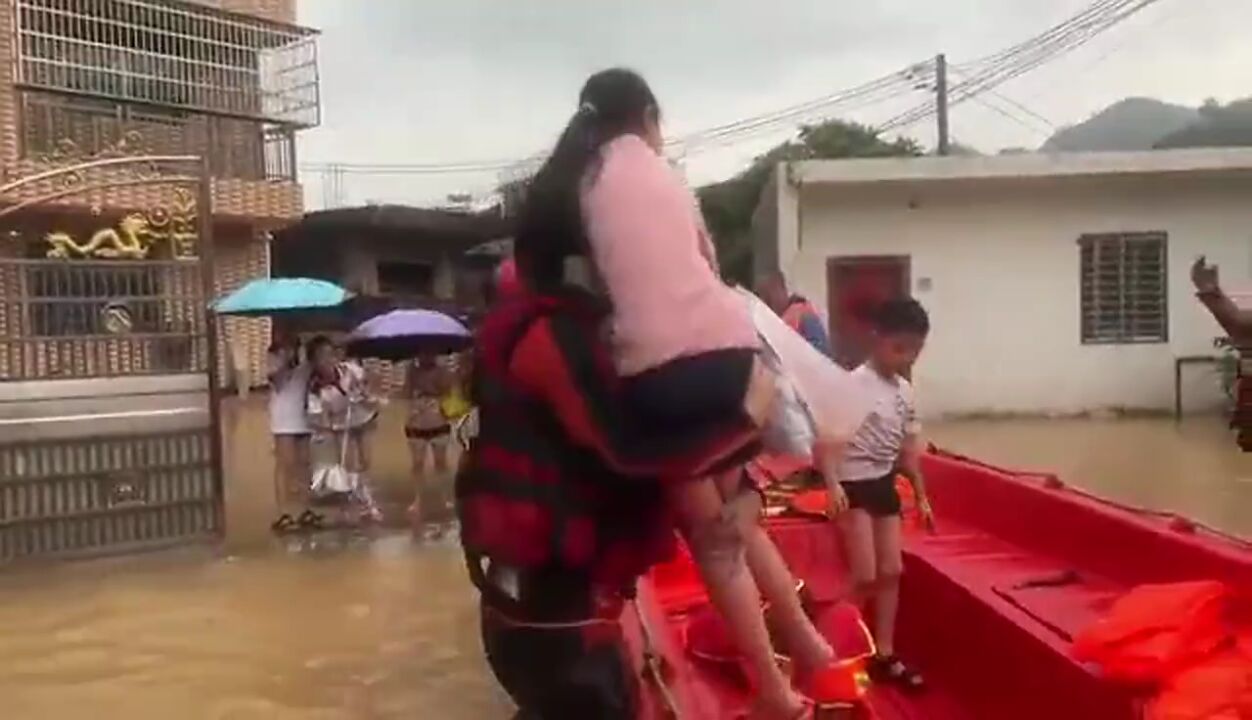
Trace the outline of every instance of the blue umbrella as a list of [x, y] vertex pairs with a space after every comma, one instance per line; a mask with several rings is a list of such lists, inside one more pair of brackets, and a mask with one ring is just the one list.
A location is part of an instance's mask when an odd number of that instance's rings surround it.
[[260, 316], [298, 311], [319, 310], [339, 307], [353, 294], [333, 282], [308, 278], [270, 278], [252, 280], [240, 288], [215, 301], [211, 307], [219, 314]]
[[438, 353], [456, 352], [467, 348], [472, 342], [472, 335], [465, 325], [452, 317], [436, 311], [426, 310], [403, 309], [389, 312], [375, 317], [363, 323], [351, 332], [348, 338], [348, 351], [355, 356], [399, 360], [408, 359], [425, 352]]

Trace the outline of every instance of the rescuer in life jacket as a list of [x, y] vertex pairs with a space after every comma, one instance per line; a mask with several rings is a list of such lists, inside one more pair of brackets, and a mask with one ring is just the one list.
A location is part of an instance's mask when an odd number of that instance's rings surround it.
[[477, 335], [473, 394], [479, 409], [479, 432], [461, 464], [456, 483], [457, 507], [469, 572], [481, 594], [483, 641], [491, 668], [527, 718], [635, 718], [635, 680], [623, 655], [618, 618], [638, 576], [673, 553], [674, 526], [660, 477], [694, 477], [755, 451], [753, 432], [746, 428], [713, 435], [699, 446], [667, 444], [664, 438], [637, 439], [617, 423], [611, 361], [598, 337], [604, 314], [603, 301], [571, 284], [548, 285], [540, 275], [538, 292], [523, 292], [508, 264], [500, 274], [497, 304], [484, 318]]
[[1252, 380], [1244, 376], [1242, 364], [1245, 353], [1252, 350], [1252, 311], [1241, 309], [1220, 288], [1218, 268], [1207, 264], [1205, 257], [1201, 256], [1194, 263], [1191, 270], [1192, 281], [1197, 290], [1197, 296], [1208, 309], [1228, 336], [1232, 347], [1238, 351], [1239, 357], [1235, 393], [1236, 406], [1231, 422], [1237, 433], [1237, 441], [1243, 451], [1252, 453]]
[[[832, 662], [834, 652], [803, 611], [790, 571], [757, 521], [761, 503], [742, 471], [742, 460], [754, 453], [760, 428], [769, 416], [777, 389], [771, 372], [758, 357], [759, 342], [746, 305], [718, 276], [715, 254], [692, 195], [661, 156], [660, 111], [652, 91], [638, 74], [617, 68], [592, 75], [580, 93], [577, 108], [547, 161], [528, 186], [514, 241], [522, 283], [544, 302], [567, 298], [572, 285], [580, 286], [586, 307], [573, 327], [599, 351], [608, 350], [608, 367], [581, 362], [579, 380], [616, 384], [605, 413], [605, 426], [618, 429], [616, 446], [640, 450], [625, 457], [675, 457], [693, 464], [687, 469], [659, 466], [653, 476], [673, 479], [662, 487], [718, 608], [753, 670], [761, 717], [794, 718], [806, 703], [778, 667], [761, 612], [760, 595], [768, 600], [804, 684], [814, 688]], [[499, 398], [494, 412], [485, 394], [480, 406], [480, 439], [470, 458], [479, 465], [489, 454], [488, 413], [513, 421], [528, 415], [532, 437], [544, 424]], [[704, 444], [739, 435], [744, 458], [696, 471], [695, 466], [710, 455]], [[568, 461], [572, 453], [550, 435], [546, 454], [524, 453], [525, 470]], [[515, 494], [518, 483], [499, 483], [500, 466], [490, 472], [462, 473], [466, 487], [495, 484]], [[558, 471], [544, 472], [546, 494], [570, 488]], [[548, 536], [564, 535], [569, 513], [561, 510], [545, 523], [560, 525]], [[510, 520], [544, 516], [530, 503]], [[513, 428], [497, 434], [501, 447], [524, 431]], [[572, 309], [567, 303], [547, 318], [567, 318]], [[507, 356], [484, 339], [479, 350]], [[560, 359], [549, 357], [543, 369], [560, 368]], [[556, 412], [557, 423], [583, 418]], [[561, 546], [560, 559], [572, 563], [569, 547]], [[482, 523], [496, 533], [509, 523]], [[591, 534], [597, 525], [589, 519], [580, 532]], [[582, 492], [594, 499], [603, 484]], [[559, 440], [569, 445], [571, 428]], [[526, 355], [523, 344], [510, 353]], [[543, 556], [522, 567], [537, 567]]]
[[802, 296], [789, 293], [785, 277], [781, 272], [776, 271], [766, 274], [757, 283], [757, 295], [793, 329], [807, 340], [815, 348], [828, 357], [833, 357], [830, 340], [821, 318], [814, 306]]

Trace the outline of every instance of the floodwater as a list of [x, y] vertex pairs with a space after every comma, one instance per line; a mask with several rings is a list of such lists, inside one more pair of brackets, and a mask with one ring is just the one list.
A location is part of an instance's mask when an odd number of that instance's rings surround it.
[[[439, 524], [415, 534], [400, 523], [368, 534], [332, 532], [301, 540], [275, 540], [266, 529], [275, 509], [263, 403], [230, 403], [226, 413], [229, 537], [222, 553], [195, 552], [18, 570], [0, 576], [0, 716], [17, 720], [125, 719], [248, 720], [373, 720], [432, 717], [450, 720], [509, 717], [509, 704], [490, 679], [481, 657], [472, 595], [452, 535], [438, 539]], [[1174, 509], [1231, 532], [1252, 536], [1252, 456], [1242, 455], [1218, 419], [1199, 418], [1177, 426], [1166, 420], [1003, 421], [936, 424], [929, 433], [939, 445], [998, 464], [1055, 472], [1076, 485], [1135, 505]], [[399, 518], [411, 497], [397, 408], [389, 408], [374, 440], [375, 475], [389, 515]], [[426, 500], [429, 507], [441, 505], [438, 491]]]

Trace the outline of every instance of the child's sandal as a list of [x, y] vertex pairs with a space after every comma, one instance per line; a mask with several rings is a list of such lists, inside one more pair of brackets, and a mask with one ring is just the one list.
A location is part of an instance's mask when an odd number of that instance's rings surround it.
[[925, 688], [925, 681], [921, 674], [910, 668], [894, 655], [887, 656], [876, 656], [870, 660], [868, 669], [871, 679], [878, 683], [892, 684], [910, 691], [919, 691]]
[[273, 532], [279, 534], [284, 534], [292, 531], [298, 528], [299, 524], [290, 514], [283, 513], [272, 523], [270, 527]]
[[297, 518], [296, 522], [301, 529], [310, 530], [320, 530], [325, 528], [325, 517], [322, 515], [311, 510], [306, 510]]

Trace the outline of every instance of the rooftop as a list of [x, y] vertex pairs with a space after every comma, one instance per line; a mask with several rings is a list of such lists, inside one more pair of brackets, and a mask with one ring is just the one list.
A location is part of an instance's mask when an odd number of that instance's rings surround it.
[[1252, 148], [1204, 148], [1136, 152], [1044, 153], [990, 156], [934, 157], [800, 161], [790, 165], [789, 179], [796, 185], [846, 185], [888, 183], [915, 183], [1073, 177], [1130, 176], [1177, 174], [1211, 175], [1252, 174]]

